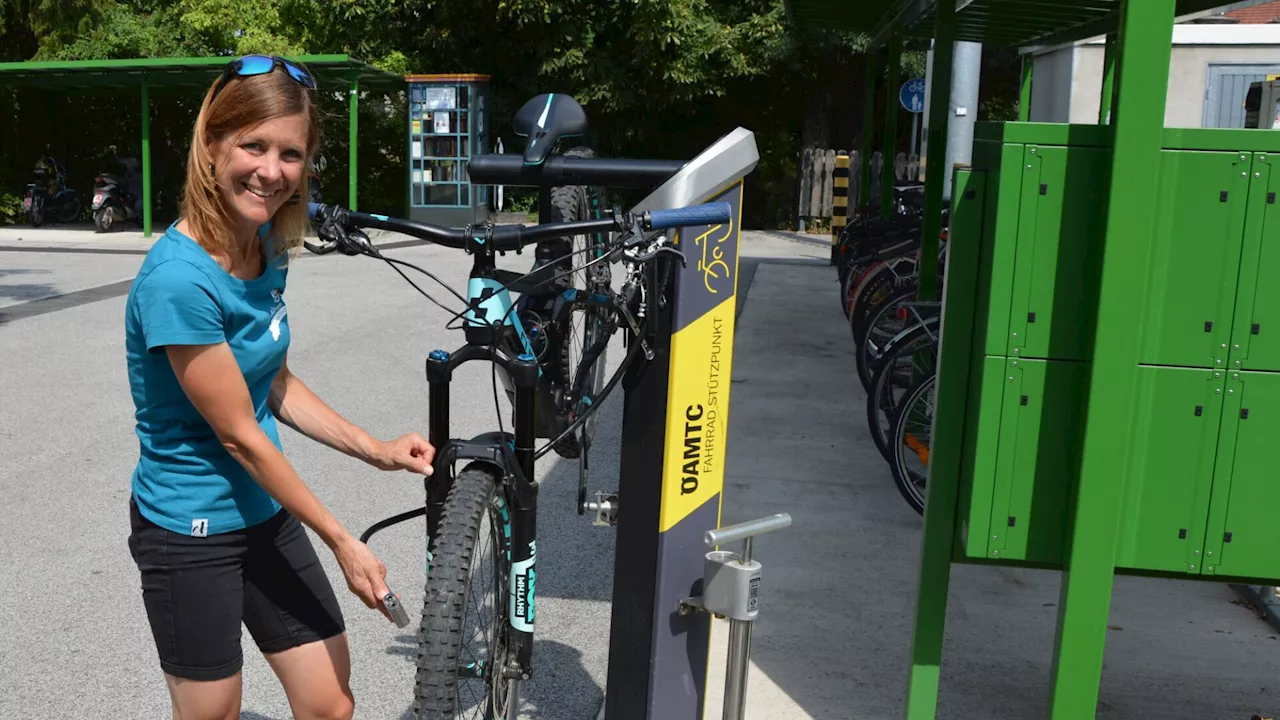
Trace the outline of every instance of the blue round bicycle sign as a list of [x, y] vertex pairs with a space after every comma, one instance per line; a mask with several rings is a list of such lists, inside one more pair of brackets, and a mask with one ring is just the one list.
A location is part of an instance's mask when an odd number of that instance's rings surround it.
[[901, 86], [900, 93], [900, 102], [904, 109], [912, 113], [922, 113], [924, 105], [925, 82], [925, 78], [914, 78], [907, 81]]

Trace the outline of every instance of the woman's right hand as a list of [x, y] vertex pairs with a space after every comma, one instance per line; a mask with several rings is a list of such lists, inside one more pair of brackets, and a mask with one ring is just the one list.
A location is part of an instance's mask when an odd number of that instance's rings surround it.
[[384, 563], [378, 559], [367, 545], [350, 534], [334, 547], [335, 556], [344, 575], [349, 589], [355, 595], [368, 607], [377, 609], [390, 620], [393, 619], [381, 600], [389, 590], [384, 580], [388, 570]]

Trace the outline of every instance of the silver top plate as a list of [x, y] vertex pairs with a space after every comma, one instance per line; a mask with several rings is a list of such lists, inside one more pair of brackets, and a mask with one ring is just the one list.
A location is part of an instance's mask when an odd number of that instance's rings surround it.
[[759, 157], [753, 133], [740, 126], [718, 140], [690, 161], [647, 197], [633, 208], [633, 213], [647, 210], [681, 208], [706, 202], [751, 172], [757, 164]]

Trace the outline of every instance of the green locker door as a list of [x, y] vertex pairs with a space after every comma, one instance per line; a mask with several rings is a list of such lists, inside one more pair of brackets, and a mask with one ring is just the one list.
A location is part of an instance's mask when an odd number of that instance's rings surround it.
[[1138, 394], [1128, 472], [1120, 475], [1125, 478], [1124, 504], [1116, 565], [1121, 568], [1199, 574], [1212, 483], [1222, 405], [1223, 371], [1143, 366], [1138, 369]]
[[991, 516], [991, 533], [988, 557], [1051, 563], [1061, 563], [1070, 492], [1077, 478], [1083, 427], [1083, 410], [1087, 400], [1088, 364], [1078, 362], [1007, 359], [1007, 387], [1004, 394]]
[[1144, 310], [1140, 357], [1141, 364], [1207, 368], [1226, 367], [1235, 298], [1235, 291], [1249, 190], [1250, 155], [1244, 153], [1167, 150], [1162, 152], [1155, 240], [1148, 270], [1148, 302]]
[[1111, 151], [1105, 148], [1028, 146], [1025, 155], [1010, 324], [1009, 354], [1028, 358], [1087, 361], [1091, 356], [1089, 342], [1096, 317], [1101, 249], [1104, 237], [1106, 207]]
[[1280, 523], [1276, 514], [1280, 507], [1280, 480], [1277, 476], [1277, 460], [1275, 450], [1280, 433], [1280, 374], [1231, 372], [1227, 382], [1206, 547], [1205, 572], [1212, 575], [1280, 580]]
[[1272, 171], [1272, 161], [1266, 153], [1255, 155], [1252, 170], [1243, 254], [1240, 264], [1238, 299], [1232, 338], [1231, 369], [1280, 371], [1280, 283], [1280, 216], [1277, 212], [1277, 195], [1280, 191], [1280, 174]]

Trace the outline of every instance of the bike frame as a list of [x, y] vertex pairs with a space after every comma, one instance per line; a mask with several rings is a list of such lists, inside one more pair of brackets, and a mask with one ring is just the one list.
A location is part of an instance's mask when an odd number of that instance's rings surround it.
[[[516, 309], [550, 305], [554, 311], [546, 326], [553, 327], [578, 304], [609, 304], [609, 297], [589, 295], [571, 287], [563, 292], [526, 293], [517, 304], [501, 279], [506, 276], [494, 266], [493, 252], [477, 238], [467, 294], [468, 310], [464, 315], [466, 343], [452, 353], [439, 348], [430, 352], [427, 361], [429, 442], [437, 449], [432, 476], [426, 479], [427, 502], [425, 509], [428, 539], [436, 537], [443, 507], [455, 479], [454, 468], [459, 460], [479, 461], [491, 466], [499, 478], [498, 492], [502, 500], [503, 536], [509, 540], [507, 664], [499, 670], [510, 679], [528, 679], [532, 674], [533, 635], [536, 610], [536, 531], [538, 487], [535, 477], [535, 443], [539, 437], [553, 437], [568, 427], [564, 414], [557, 412], [553, 386], [535, 358], [533, 343]], [[450, 385], [455, 370], [465, 363], [480, 360], [493, 362], [513, 402], [513, 432], [487, 432], [465, 441], [452, 437], [450, 422]], [[564, 256], [565, 241], [540, 242], [537, 256]], [[537, 285], [541, 278], [561, 272], [560, 263], [551, 263], [536, 271], [532, 279], [512, 285]], [[484, 668], [470, 668], [471, 672], [482, 673]]]

